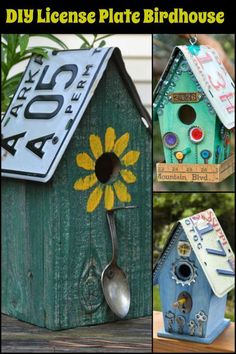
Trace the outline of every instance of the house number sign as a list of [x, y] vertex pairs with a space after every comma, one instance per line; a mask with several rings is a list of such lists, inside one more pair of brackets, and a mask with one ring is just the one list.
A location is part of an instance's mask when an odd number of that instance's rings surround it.
[[174, 93], [170, 93], [169, 96], [169, 100], [173, 103], [196, 103], [200, 101], [202, 96], [201, 93], [197, 92], [176, 92]]
[[181, 223], [187, 235], [194, 252], [196, 253], [206, 276], [211, 285], [212, 288], [217, 296], [220, 297], [224, 296], [229, 290], [234, 287], [234, 254], [216, 217], [212, 209], [206, 211], [189, 218], [183, 219]]
[[34, 180], [45, 182], [51, 178], [87, 106], [112, 54], [113, 48], [95, 48], [88, 50], [80, 50], [49, 52], [47, 59], [40, 56], [33, 56], [26, 69], [20, 84], [8, 109], [2, 121], [1, 157], [2, 163], [2, 176]]

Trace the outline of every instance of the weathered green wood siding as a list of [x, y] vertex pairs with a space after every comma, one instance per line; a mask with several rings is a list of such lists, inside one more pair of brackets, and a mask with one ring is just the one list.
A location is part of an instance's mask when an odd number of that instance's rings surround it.
[[[91, 191], [75, 191], [73, 185], [78, 178], [86, 176], [90, 173], [78, 167], [75, 160], [79, 152], [89, 152], [89, 134], [98, 134], [103, 142], [106, 129], [110, 126], [115, 129], [117, 138], [126, 132], [130, 132], [130, 141], [126, 150], [140, 150], [140, 158], [132, 169], [137, 177], [137, 183], [127, 185], [132, 198], [130, 205], [137, 205], [139, 209], [119, 211], [116, 215], [119, 250], [118, 263], [128, 275], [131, 291], [131, 306], [127, 319], [151, 314], [151, 138], [140, 119], [139, 114], [123, 82], [116, 69], [115, 63], [110, 63], [81, 122], [64, 155], [52, 179], [47, 184], [2, 178], [2, 251], [3, 261], [2, 266], [3, 312], [28, 322], [53, 329], [60, 329], [112, 321], [116, 319], [106, 304], [101, 290], [100, 279], [101, 272], [111, 257], [111, 244], [104, 206], [104, 199], [93, 213], [86, 212], [86, 202]], [[95, 300], [89, 297], [89, 287], [94, 292]], [[115, 206], [121, 205], [116, 197]], [[95, 305], [100, 305], [96, 310]]]

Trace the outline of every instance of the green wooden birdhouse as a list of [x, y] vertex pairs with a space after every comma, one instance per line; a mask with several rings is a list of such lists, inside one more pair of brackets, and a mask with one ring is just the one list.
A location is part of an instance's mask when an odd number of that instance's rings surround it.
[[191, 45], [189, 46], [180, 46], [175, 48], [168, 64], [154, 92], [154, 118], [159, 120], [161, 135], [166, 163], [181, 164], [219, 164], [228, 158], [230, 154], [230, 144], [231, 130], [234, 126], [234, 84], [215, 50], [206, 46]]
[[[26, 69], [20, 84], [2, 121], [2, 273], [2, 308], [4, 313], [34, 324], [54, 330], [101, 323], [115, 320], [119, 314], [104, 296], [108, 284], [101, 284], [101, 275], [112, 257], [112, 248], [124, 278], [124, 287], [128, 294], [127, 298], [128, 308], [119, 317], [133, 318], [150, 314], [151, 308], [151, 261], [151, 176], [150, 153], [151, 149], [150, 118], [142, 104], [132, 81], [127, 73], [119, 50], [112, 48], [96, 48], [98, 49], [48, 52], [48, 59], [33, 55]], [[119, 305], [119, 285], [114, 295]], [[111, 280], [113, 275], [111, 270], [109, 274]]]

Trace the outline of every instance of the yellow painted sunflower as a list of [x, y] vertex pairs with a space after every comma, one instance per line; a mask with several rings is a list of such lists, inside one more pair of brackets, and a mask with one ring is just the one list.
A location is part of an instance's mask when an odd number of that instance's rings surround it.
[[[105, 208], [109, 210], [113, 208], [115, 198], [115, 194], [121, 202], [131, 202], [131, 196], [128, 191], [126, 184], [135, 183], [136, 181], [136, 177], [132, 171], [125, 167], [134, 165], [139, 159], [140, 152], [133, 150], [123, 154], [129, 143], [129, 133], [127, 132], [116, 140], [116, 135], [115, 131], [112, 127], [108, 127], [105, 134], [105, 148], [103, 151], [103, 146], [99, 136], [92, 134], [89, 138], [90, 147], [93, 157], [93, 158], [87, 153], [79, 153], [76, 157], [76, 162], [79, 167], [92, 172], [83, 178], [79, 178], [74, 184], [74, 189], [80, 191], [85, 191], [95, 186], [95, 187], [90, 194], [87, 203], [87, 211], [92, 212], [97, 208], [104, 194], [104, 202]], [[117, 178], [121, 175], [121, 179]]]

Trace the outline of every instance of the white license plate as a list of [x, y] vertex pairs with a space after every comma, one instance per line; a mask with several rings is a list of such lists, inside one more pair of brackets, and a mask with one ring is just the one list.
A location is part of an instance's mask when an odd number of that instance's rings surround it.
[[113, 50], [112, 48], [95, 48], [88, 50], [79, 50], [48, 52], [48, 58], [33, 56], [26, 69], [20, 84], [8, 109], [2, 121], [2, 146], [1, 150], [2, 166], [2, 175], [5, 176], [46, 182], [51, 178], [84, 112], [105, 69]]
[[215, 214], [211, 208], [205, 211], [188, 218], [181, 220], [182, 225], [190, 243], [209, 282], [214, 293], [219, 297], [223, 296], [234, 287], [234, 254]]

